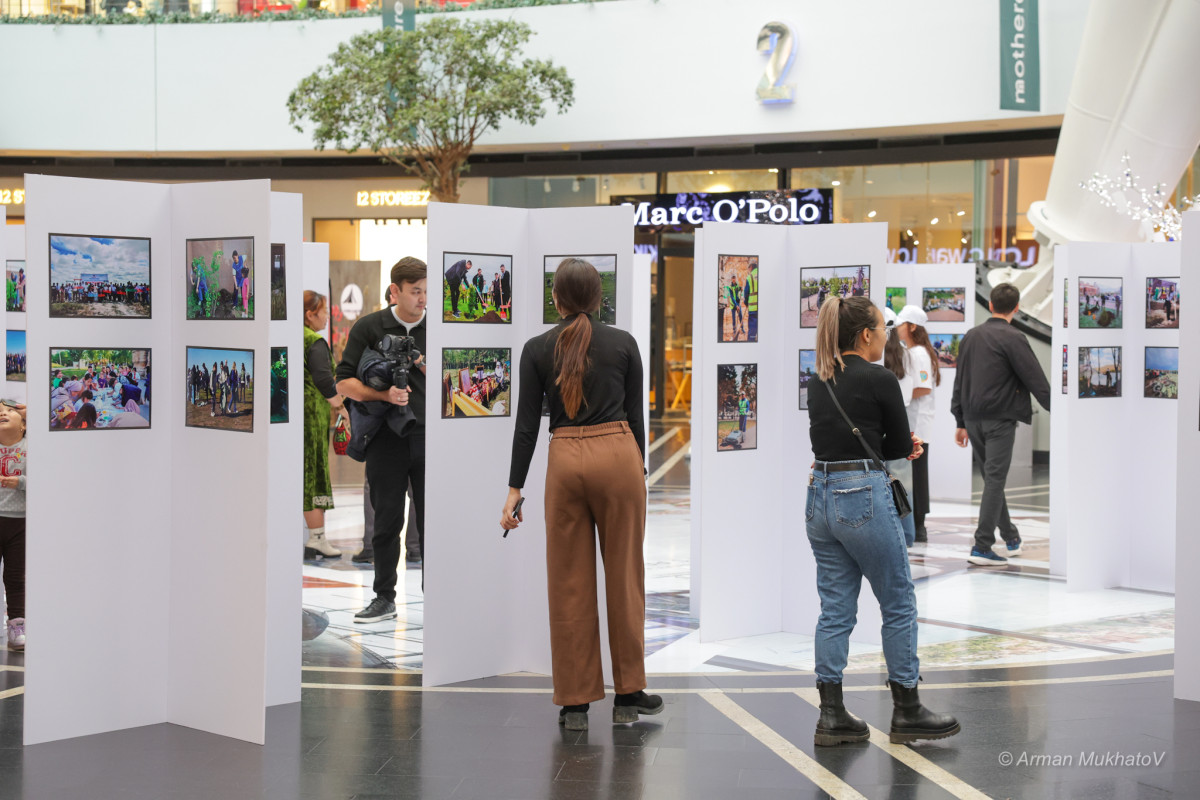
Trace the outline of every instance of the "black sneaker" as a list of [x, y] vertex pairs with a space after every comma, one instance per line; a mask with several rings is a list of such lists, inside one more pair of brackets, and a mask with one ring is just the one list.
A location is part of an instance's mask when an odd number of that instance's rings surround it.
[[395, 603], [377, 595], [368, 607], [354, 616], [354, 623], [372, 623], [397, 617]]
[[372, 551], [363, 550], [356, 554], [351, 559], [353, 563], [365, 564], [373, 564], [374, 556]]
[[655, 695], [647, 695], [644, 690], [634, 693], [616, 695], [613, 711], [613, 723], [627, 723], [636, 722], [639, 715], [655, 715], [661, 713], [664, 707], [662, 697]]
[[405, 557], [406, 562], [410, 564], [420, 564], [422, 561], [422, 553], [418, 550], [407, 550]]

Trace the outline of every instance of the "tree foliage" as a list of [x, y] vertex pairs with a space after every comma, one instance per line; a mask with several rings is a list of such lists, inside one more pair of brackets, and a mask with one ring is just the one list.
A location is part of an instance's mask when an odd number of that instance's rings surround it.
[[291, 124], [300, 131], [310, 124], [317, 151], [331, 147], [351, 153], [366, 149], [422, 178], [436, 200], [457, 202], [459, 181], [476, 140], [508, 119], [530, 126], [544, 117], [550, 104], [561, 114], [574, 102], [574, 85], [564, 69], [548, 61], [523, 58], [521, 52], [533, 33], [528, 25], [510, 20], [465, 21], [449, 17], [436, 17], [408, 32], [394, 27], [361, 34], [338, 46], [327, 64], [302, 80], [287, 100]]

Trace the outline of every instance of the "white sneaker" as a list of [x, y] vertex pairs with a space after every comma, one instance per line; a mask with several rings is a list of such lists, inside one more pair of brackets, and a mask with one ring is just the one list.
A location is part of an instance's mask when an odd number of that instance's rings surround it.
[[9, 650], [18, 651], [24, 651], [26, 642], [25, 625], [25, 618], [17, 618], [15, 619], [10, 619], [7, 624], [7, 642]]

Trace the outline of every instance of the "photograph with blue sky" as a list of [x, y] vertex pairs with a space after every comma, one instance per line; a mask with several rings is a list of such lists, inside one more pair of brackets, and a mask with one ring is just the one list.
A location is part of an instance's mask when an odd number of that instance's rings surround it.
[[22, 330], [6, 330], [6, 376], [9, 381], [25, 382], [26, 378], [26, 332]]
[[249, 432], [253, 432], [254, 387], [254, 351], [246, 349], [228, 349], [190, 346], [186, 348], [185, 415], [185, 426]]
[[150, 318], [151, 247], [149, 238], [111, 237], [49, 234], [51, 317], [121, 317]]

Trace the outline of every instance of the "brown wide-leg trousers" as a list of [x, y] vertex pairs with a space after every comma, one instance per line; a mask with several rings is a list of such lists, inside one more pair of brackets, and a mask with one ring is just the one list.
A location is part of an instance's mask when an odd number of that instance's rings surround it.
[[645, 597], [643, 548], [646, 513], [646, 490], [642, 457], [626, 421], [589, 426], [554, 429], [549, 451], [545, 501], [549, 605], [555, 705], [582, 705], [605, 697], [601, 666], [594, 533], [597, 530], [605, 571], [609, 636], [616, 692], [623, 695], [645, 689], [644, 644]]

